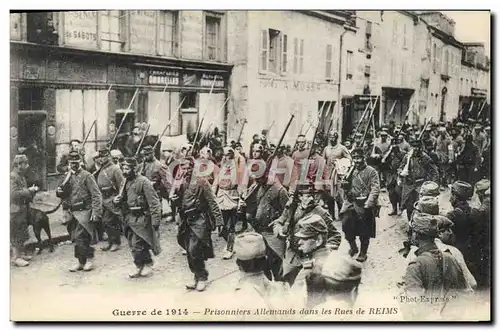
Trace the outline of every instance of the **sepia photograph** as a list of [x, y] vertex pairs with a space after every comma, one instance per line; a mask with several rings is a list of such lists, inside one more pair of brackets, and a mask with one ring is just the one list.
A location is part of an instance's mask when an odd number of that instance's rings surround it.
[[105, 322], [492, 322], [492, 242], [490, 201], [492, 186], [491, 11], [435, 10], [349, 10], [125, 9], [91, 10], [10, 10], [10, 225], [10, 321], [15, 322], [100, 321]]

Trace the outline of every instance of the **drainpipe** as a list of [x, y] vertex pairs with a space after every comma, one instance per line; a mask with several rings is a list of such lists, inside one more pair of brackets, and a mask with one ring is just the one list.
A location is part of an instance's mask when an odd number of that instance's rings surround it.
[[342, 127], [340, 120], [344, 121], [343, 120], [343, 111], [341, 102], [341, 98], [342, 68], [342, 64], [343, 44], [343, 40], [344, 36], [347, 32], [347, 30], [343, 30], [345, 31], [340, 35], [340, 40], [339, 47], [340, 51], [339, 62], [339, 72], [338, 93], [338, 100], [337, 102], [339, 103], [338, 108], [340, 112], [337, 123], [337, 127], [336, 129], [339, 134], [339, 138], [341, 142], [343, 138], [342, 135], [342, 131], [340, 127], [339, 129], [339, 123]]

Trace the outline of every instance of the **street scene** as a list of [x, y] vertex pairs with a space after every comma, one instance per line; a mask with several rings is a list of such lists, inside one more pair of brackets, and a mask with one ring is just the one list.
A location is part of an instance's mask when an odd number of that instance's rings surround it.
[[457, 12], [417, 11], [234, 11], [105, 10], [97, 11], [11, 13], [11, 198], [11, 321], [490, 321], [491, 239], [491, 123], [489, 46], [481, 40], [460, 40]]

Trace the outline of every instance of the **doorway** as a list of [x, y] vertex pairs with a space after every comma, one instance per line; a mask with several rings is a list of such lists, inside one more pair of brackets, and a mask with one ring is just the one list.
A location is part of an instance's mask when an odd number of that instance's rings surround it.
[[46, 124], [47, 112], [39, 110], [40, 111], [18, 111], [18, 150], [28, 157], [30, 167], [26, 177], [28, 186], [36, 185], [42, 190], [47, 190], [47, 162], [46, 139]]

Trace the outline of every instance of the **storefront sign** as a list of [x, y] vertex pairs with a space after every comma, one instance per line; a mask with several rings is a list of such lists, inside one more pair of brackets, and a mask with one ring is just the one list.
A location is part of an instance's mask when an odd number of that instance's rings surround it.
[[183, 85], [190, 86], [198, 86], [199, 84], [199, 78], [197, 74], [195, 73], [184, 73], [183, 78]]
[[64, 13], [64, 38], [65, 44], [75, 46], [89, 48], [97, 48], [97, 33], [98, 11], [70, 11]]
[[149, 72], [149, 84], [156, 85], [166, 85], [164, 84], [173, 85], [179, 85], [180, 81], [180, 72], [178, 71], [169, 71], [153, 70]]
[[156, 34], [156, 19], [155, 21], [156, 11], [148, 11], [134, 10], [129, 12], [130, 18], [130, 43], [131, 51], [146, 54], [155, 54]]
[[[224, 77], [220, 75], [216, 74], [207, 73], [203, 73], [201, 76], [200, 86], [205, 87], [212, 87], [212, 83], [214, 87], [215, 88], [224, 88], [225, 84]], [[215, 84], [214, 82], [215, 79]]]
[[271, 88], [285, 90], [293, 90], [298, 91], [305, 92], [336, 91], [336, 85], [327, 83], [319, 82], [310, 82], [292, 81], [282, 80], [264, 79], [260, 79], [260, 88]]
[[21, 63], [20, 77], [21, 79], [40, 80], [45, 79], [45, 67], [43, 64], [31, 63]]

